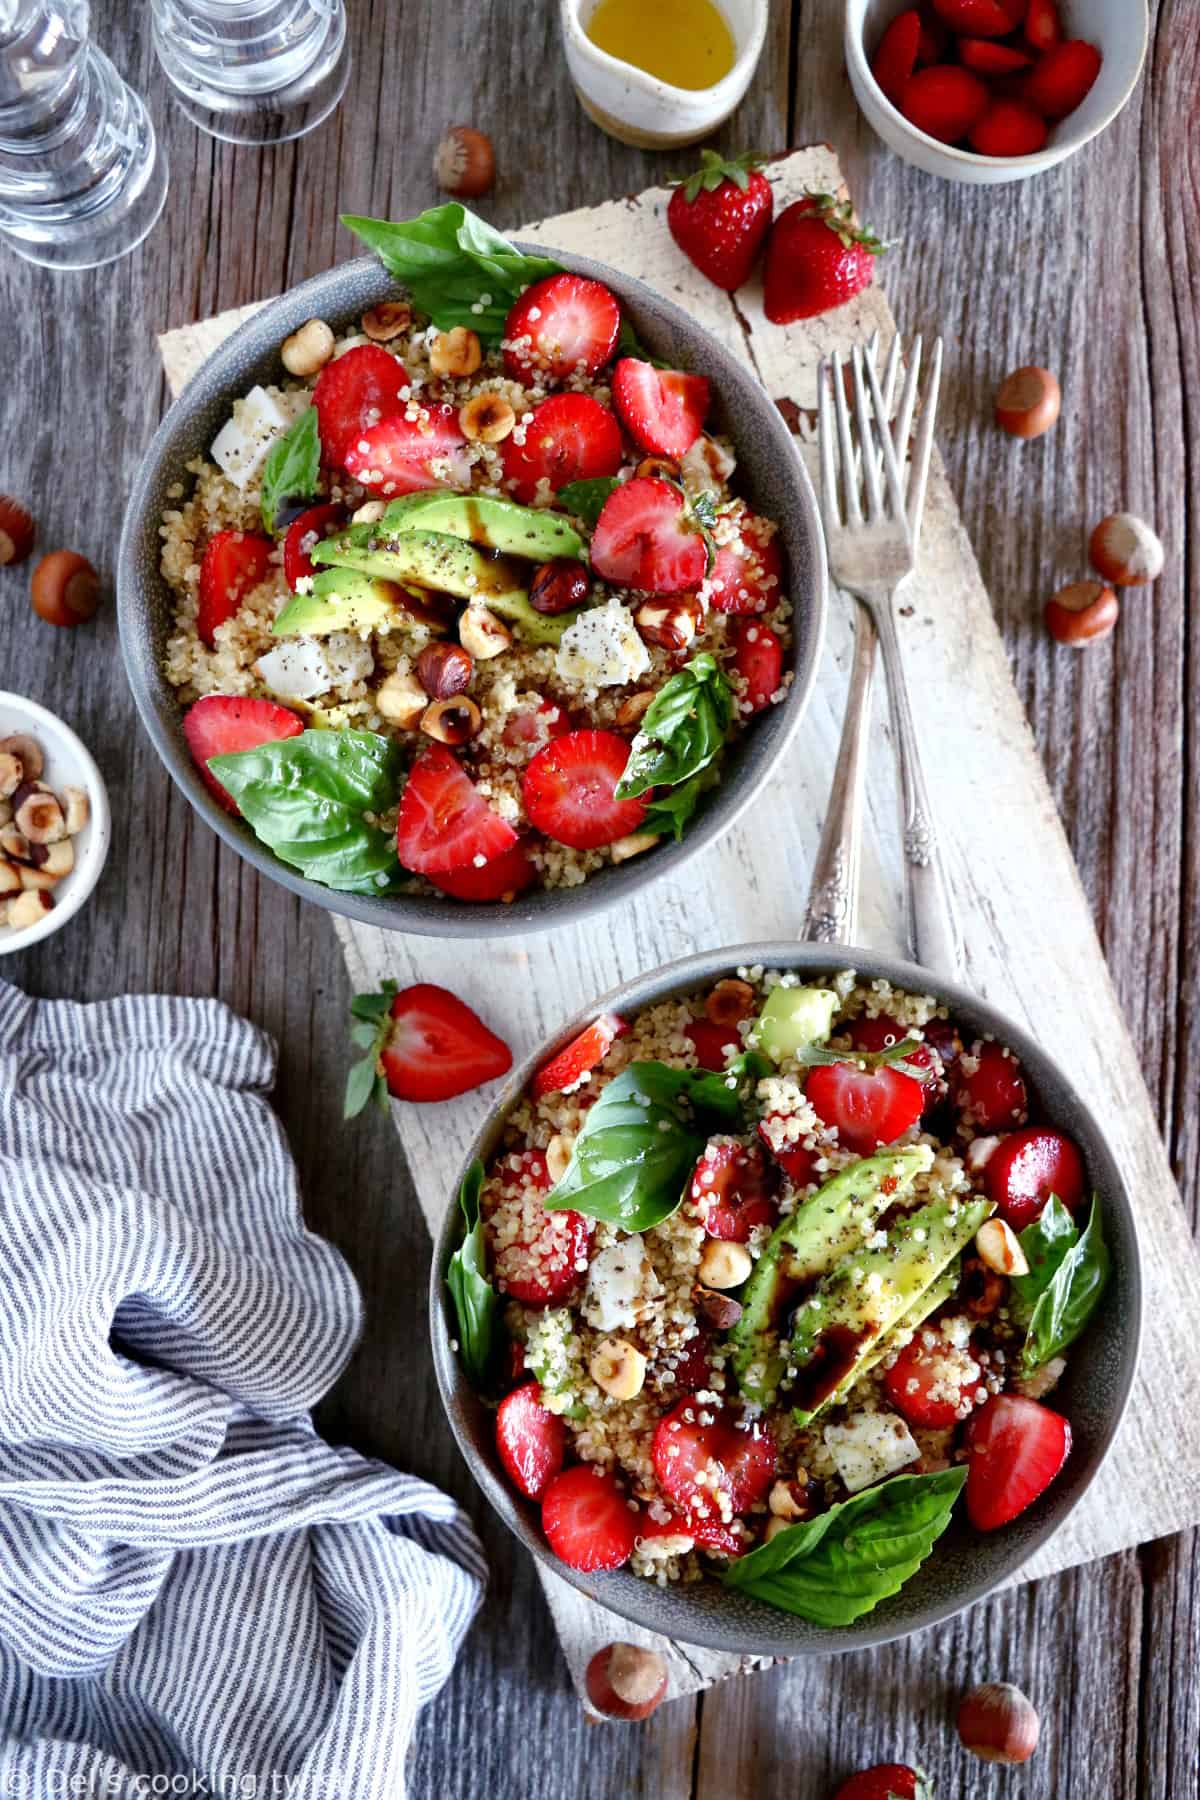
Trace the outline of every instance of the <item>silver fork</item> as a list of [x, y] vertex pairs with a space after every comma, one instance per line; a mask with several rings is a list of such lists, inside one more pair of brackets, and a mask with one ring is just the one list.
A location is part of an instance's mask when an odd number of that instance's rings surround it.
[[851, 357], [854, 392], [853, 424], [847, 401], [840, 354], [822, 364], [817, 376], [821, 503], [831, 571], [837, 584], [857, 597], [855, 636], [846, 711], [829, 805], [815, 863], [804, 936], [815, 941], [853, 943], [856, 937], [865, 767], [877, 641], [881, 642], [899, 767], [907, 936], [914, 960], [943, 974], [955, 974], [961, 965], [961, 944], [921, 762], [895, 621], [895, 601], [914, 570], [927, 481], [942, 357], [941, 339], [936, 341], [906, 482], [902, 473], [916, 408], [921, 362], [921, 340], [915, 340], [893, 427], [892, 414], [900, 357], [899, 339], [894, 339], [881, 387], [873, 341], [866, 356], [857, 345]]

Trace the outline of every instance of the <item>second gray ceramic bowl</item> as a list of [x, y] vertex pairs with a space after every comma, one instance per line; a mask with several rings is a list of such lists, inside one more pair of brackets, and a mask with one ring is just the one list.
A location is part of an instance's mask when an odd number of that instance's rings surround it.
[[126, 670], [144, 724], [175, 782], [210, 826], [262, 873], [317, 905], [383, 928], [437, 936], [481, 937], [560, 926], [629, 899], [644, 886], [677, 870], [729, 828], [767, 780], [794, 736], [815, 682], [824, 631], [827, 578], [823, 539], [811, 485], [787, 429], [764, 389], [714, 338], [676, 306], [636, 280], [595, 261], [540, 246], [520, 247], [552, 256], [566, 269], [606, 283], [619, 297], [642, 341], [657, 359], [707, 375], [713, 391], [713, 422], [733, 438], [739, 461], [736, 488], [756, 510], [779, 523], [794, 610], [793, 684], [785, 701], [755, 721], [728, 758], [724, 782], [705, 803], [681, 844], [664, 842], [642, 856], [599, 872], [579, 888], [528, 892], [511, 904], [474, 905], [447, 898], [402, 895], [380, 898], [339, 893], [306, 879], [270, 854], [245, 823], [222, 810], [200, 779], [181, 732], [182, 709], [162, 670], [173, 602], [159, 571], [159, 525], [172, 483], [185, 480], [188, 460], [206, 455], [235, 398], [253, 385], [281, 379], [280, 345], [300, 324], [317, 315], [344, 330], [353, 327], [365, 309], [397, 293], [396, 285], [373, 257], [356, 260], [315, 277], [263, 308], [211, 356], [165, 416], [138, 470], [126, 515], [118, 566], [119, 623]]
[[452, 1346], [455, 1325], [444, 1281], [447, 1264], [461, 1237], [459, 1209], [452, 1196], [433, 1260], [430, 1313], [434, 1362], [442, 1399], [458, 1443], [487, 1499], [525, 1546], [554, 1573], [623, 1618], [671, 1638], [737, 1654], [792, 1656], [870, 1648], [934, 1625], [992, 1594], [1058, 1531], [1084, 1495], [1113, 1441], [1130, 1394], [1140, 1346], [1142, 1299], [1141, 1270], [1133, 1206], [1103, 1132], [1070, 1081], [1030, 1034], [962, 988], [946, 983], [917, 967], [864, 949], [779, 942], [705, 952], [624, 984], [581, 1013], [507, 1078], [487, 1125], [468, 1153], [463, 1173], [476, 1156], [487, 1161], [500, 1143], [504, 1120], [538, 1066], [602, 1010], [629, 1015], [661, 1000], [689, 993], [714, 978], [754, 964], [797, 971], [806, 977], [847, 966], [915, 993], [934, 992], [968, 1033], [993, 1035], [1015, 1049], [1045, 1115], [1080, 1144], [1091, 1184], [1099, 1194], [1104, 1228], [1112, 1252], [1113, 1276], [1100, 1311], [1070, 1353], [1068, 1372], [1052, 1401], [1072, 1422], [1073, 1450], [1063, 1473], [1047, 1493], [1013, 1524], [992, 1534], [977, 1534], [966, 1524], [962, 1506], [927, 1562], [899, 1593], [852, 1626], [826, 1630], [724, 1587], [715, 1580], [659, 1587], [627, 1571], [588, 1575], [571, 1569], [554, 1557], [541, 1532], [538, 1508], [515, 1493], [502, 1470], [494, 1445], [494, 1412], [484, 1406], [463, 1374]]

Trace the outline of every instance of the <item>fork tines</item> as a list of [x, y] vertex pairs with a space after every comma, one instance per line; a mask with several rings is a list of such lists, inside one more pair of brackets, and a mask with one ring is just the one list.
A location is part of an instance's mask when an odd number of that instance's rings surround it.
[[920, 532], [931, 451], [942, 358], [942, 339], [935, 340], [915, 440], [912, 435], [922, 366], [922, 339], [913, 341], [898, 404], [896, 398], [902, 349], [898, 335], [892, 341], [881, 380], [878, 368], [878, 337], [877, 333], [866, 347], [854, 346], [849, 363], [853, 401], [853, 417], [847, 395], [846, 361], [839, 352], [822, 363], [818, 372], [818, 423], [822, 504], [827, 530], [853, 529], [884, 520], [906, 524], [914, 547]]

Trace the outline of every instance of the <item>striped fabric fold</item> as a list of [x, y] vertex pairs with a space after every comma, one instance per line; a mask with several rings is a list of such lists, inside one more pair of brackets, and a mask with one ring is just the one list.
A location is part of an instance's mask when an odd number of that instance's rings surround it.
[[267, 1102], [276, 1064], [270, 1040], [217, 1002], [137, 996], [91, 1005], [34, 1001], [0, 982], [0, 1795], [295, 1795], [307, 1800], [400, 1800], [406, 1750], [417, 1711], [443, 1683], [481, 1599], [487, 1570], [470, 1524], [452, 1501], [427, 1483], [320, 1440], [308, 1415], [353, 1354], [362, 1326], [359, 1291], [342, 1257], [303, 1226], [297, 1177], [282, 1130]]

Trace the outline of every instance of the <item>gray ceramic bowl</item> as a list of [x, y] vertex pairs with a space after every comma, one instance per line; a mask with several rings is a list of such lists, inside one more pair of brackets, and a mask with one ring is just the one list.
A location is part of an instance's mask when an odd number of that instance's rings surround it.
[[626, 1571], [596, 1575], [579, 1574], [558, 1561], [543, 1540], [537, 1508], [514, 1494], [494, 1450], [493, 1419], [464, 1378], [451, 1344], [455, 1324], [443, 1281], [448, 1261], [460, 1240], [459, 1207], [451, 1202], [433, 1260], [430, 1315], [435, 1369], [447, 1417], [474, 1476], [501, 1518], [532, 1553], [563, 1579], [616, 1613], [653, 1632], [731, 1653], [790, 1656], [869, 1648], [933, 1625], [991, 1594], [1058, 1530], [1087, 1490], [1114, 1438], [1133, 1384], [1141, 1334], [1141, 1272], [1133, 1208], [1102, 1131], [1069, 1081], [1030, 1035], [974, 996], [915, 967], [865, 950], [781, 942], [704, 952], [628, 983], [597, 1001], [509, 1077], [491, 1119], [466, 1157], [487, 1159], [499, 1142], [503, 1120], [538, 1065], [600, 1011], [612, 1009], [629, 1015], [652, 1003], [693, 990], [715, 976], [755, 963], [813, 974], [847, 966], [917, 993], [935, 992], [962, 1026], [975, 1033], [993, 1033], [1017, 1052], [1046, 1115], [1080, 1144], [1092, 1186], [1099, 1192], [1114, 1274], [1100, 1312], [1070, 1354], [1068, 1373], [1052, 1400], [1071, 1420], [1074, 1446], [1064, 1473], [1040, 1501], [1007, 1528], [990, 1535], [977, 1534], [965, 1523], [962, 1506], [928, 1562], [901, 1592], [851, 1627], [824, 1630], [710, 1581], [660, 1588]]
[[707, 375], [714, 391], [713, 418], [735, 440], [739, 461], [737, 487], [752, 506], [779, 523], [795, 613], [794, 681], [786, 701], [757, 720], [728, 759], [725, 780], [703, 807], [681, 844], [665, 843], [623, 865], [603, 870], [578, 889], [528, 892], [512, 904], [473, 905], [448, 898], [409, 896], [378, 898], [341, 894], [306, 879], [267, 852], [247, 825], [220, 809], [200, 779], [181, 732], [182, 708], [161, 670], [171, 613], [171, 596], [159, 572], [159, 524], [171, 483], [184, 479], [187, 460], [206, 454], [234, 399], [254, 384], [281, 378], [280, 345], [291, 332], [314, 315], [345, 328], [370, 306], [396, 293], [396, 285], [373, 257], [356, 260], [309, 280], [259, 312], [214, 353], [167, 413], [141, 463], [129, 502], [118, 563], [119, 620], [126, 671], [145, 726], [174, 780], [207, 824], [260, 871], [309, 901], [382, 928], [439, 936], [479, 937], [558, 926], [626, 900], [654, 879], [674, 872], [728, 829], [767, 780], [796, 731], [814, 684], [823, 636], [827, 581], [823, 539], [812, 489], [789, 433], [762, 386], [682, 310], [636, 280], [586, 258], [550, 251], [566, 269], [603, 281], [619, 296], [643, 342], [657, 358]]

